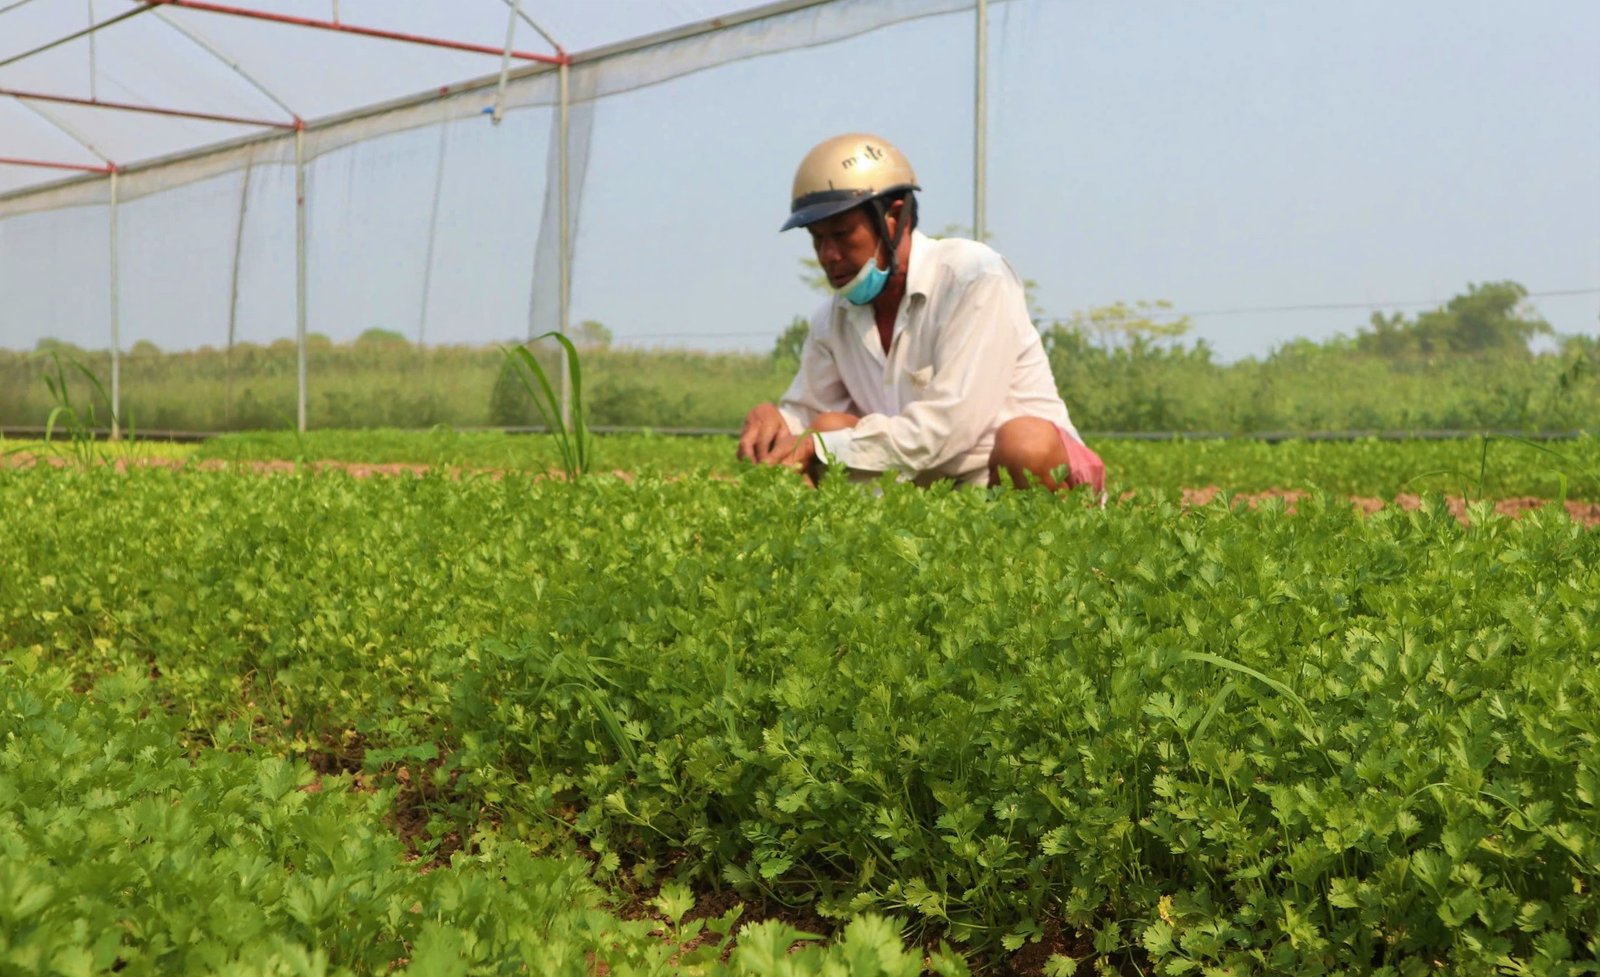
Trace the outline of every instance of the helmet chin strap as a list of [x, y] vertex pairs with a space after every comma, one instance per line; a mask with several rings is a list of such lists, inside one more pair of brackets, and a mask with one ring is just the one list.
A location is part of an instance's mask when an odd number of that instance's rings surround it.
[[[898, 261], [898, 249], [908, 222], [915, 217], [915, 201], [914, 194], [907, 192], [901, 198], [902, 208], [893, 237], [888, 234], [886, 217], [889, 204], [882, 198], [873, 199], [869, 208], [880, 243], [888, 242], [889, 268], [891, 275], [896, 269]], [[875, 252], [874, 261], [878, 260]]]

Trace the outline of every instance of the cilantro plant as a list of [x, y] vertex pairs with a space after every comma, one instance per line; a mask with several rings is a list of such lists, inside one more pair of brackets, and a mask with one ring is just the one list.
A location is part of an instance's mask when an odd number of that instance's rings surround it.
[[[1439, 499], [1363, 517], [1334, 495], [1250, 510], [1147, 499], [1098, 511], [1037, 493], [920, 490], [886, 481], [875, 496], [836, 480], [810, 492], [782, 471], [750, 470], [739, 478], [588, 478], [580, 489], [521, 476], [355, 479], [333, 471], [283, 479], [239, 472], [38, 468], [0, 472], [0, 695], [0, 841], [6, 906], [44, 906], [0, 922], [21, 969], [45, 969], [63, 951], [135, 966], [197, 943], [219, 952], [330, 953], [329, 968], [381, 969], [420, 947], [484, 971], [532, 964], [510, 934], [527, 919], [644, 954], [613, 915], [583, 923], [524, 897], [522, 879], [567, 878], [529, 853], [584, 855], [572, 892], [643, 891], [662, 916], [655, 944], [691, 927], [682, 888], [761, 911], [806, 911], [841, 927], [825, 952], [902, 961], [896, 929], [850, 919], [897, 919], [911, 940], [952, 940], [981, 968], [1061, 932], [1099, 965], [1168, 973], [1585, 974], [1600, 953], [1600, 536], [1549, 508], [1509, 521], [1478, 505], [1464, 526]], [[213, 933], [205, 880], [259, 863], [249, 933]], [[753, 968], [794, 933], [772, 924], [735, 949], [726, 966]], [[426, 897], [456, 909], [417, 921], [387, 914]], [[137, 891], [140, 916], [116, 900]]]
[[[681, 972], [709, 975], [821, 975], [845, 972], [873, 977], [911, 977], [922, 972], [922, 955], [907, 950], [897, 927], [878, 916], [862, 916], [830, 946], [798, 945], [813, 936], [773, 921], [735, 929], [740, 910], [685, 923], [695, 900], [682, 888], [661, 900], [665, 924], [616, 917], [580, 859], [543, 858], [485, 833], [472, 854], [421, 872], [385, 822], [396, 792], [362, 790], [348, 777], [320, 776], [303, 762], [272, 755], [243, 736], [243, 728], [218, 730], [211, 748], [190, 754], [148, 675], [124, 670], [105, 676], [88, 691], [72, 688], [68, 674], [36, 651], [12, 652], [0, 669], [0, 954], [0, 972], [20, 973], [458, 974], [540, 974], [588, 977], [598, 969], [623, 977]], [[944, 955], [934, 961], [942, 974], [966, 973], [959, 961]]]
[[[1539, 441], [1491, 435], [1482, 439], [1393, 441], [1374, 438], [1348, 442], [1298, 440], [1275, 443], [1249, 439], [1146, 441], [1090, 439], [1107, 462], [1113, 498], [1129, 491], [1175, 495], [1182, 490], [1213, 486], [1236, 493], [1286, 489], [1316, 494], [1324, 491], [1389, 500], [1402, 493], [1443, 492], [1472, 499], [1524, 496], [1600, 501], [1600, 439], [1590, 435], [1563, 441]], [[196, 447], [194, 458], [232, 461], [295, 459], [361, 462], [408, 462], [468, 469], [535, 471], [563, 470], [561, 440], [554, 435], [508, 435], [498, 432], [465, 432], [438, 428], [424, 432], [391, 430], [313, 431], [301, 436], [278, 431], [223, 435]], [[607, 466], [634, 472], [736, 475], [746, 467], [735, 462], [736, 440], [726, 436], [670, 437], [642, 434], [597, 434], [589, 440], [592, 458], [603, 454]]]

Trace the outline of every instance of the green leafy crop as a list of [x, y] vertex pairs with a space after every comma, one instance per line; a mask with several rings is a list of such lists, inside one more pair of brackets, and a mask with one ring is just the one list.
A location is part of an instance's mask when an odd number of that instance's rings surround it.
[[[873, 494], [833, 479], [811, 492], [781, 471], [750, 470], [739, 478], [593, 477], [576, 484], [440, 473], [393, 478], [42, 468], [0, 472], [0, 688], [0, 841], [7, 871], [2, 935], [38, 971], [63, 952], [173, 970], [197, 944], [220, 961], [323, 952], [330, 967], [381, 969], [424, 950], [490, 973], [528, 963], [520, 926], [556, 926], [569, 946], [663, 947], [686, 922], [685, 893], [719, 891], [760, 910], [905, 920], [910, 936], [959, 942], [981, 967], [1061, 931], [1101, 963], [1169, 974], [1576, 974], [1594, 971], [1600, 899], [1600, 536], [1550, 508], [1513, 522], [1478, 506], [1465, 526], [1437, 499], [1363, 518], [1333, 495], [1251, 510], [1143, 499], [1094, 510], [1041, 493], [928, 491], [884, 481]], [[784, 961], [896, 973], [921, 967], [891, 924], [863, 921]], [[650, 892], [665, 923], [642, 945], [632, 924], [595, 916], [596, 888]], [[741, 937], [725, 966], [775, 974], [796, 934], [775, 923]], [[575, 847], [588, 869], [533, 858]], [[255, 899], [216, 922], [204, 908]]]
[[[1271, 489], [1337, 493], [1389, 500], [1402, 493], [1442, 492], [1474, 500], [1518, 496], [1600, 500], [1600, 440], [1591, 436], [1550, 442], [1493, 436], [1455, 440], [1264, 441], [1249, 439], [1138, 441], [1107, 439], [1090, 441], [1106, 460], [1113, 495], [1129, 491], [1173, 493], [1215, 485], [1224, 491], [1257, 492]], [[564, 467], [560, 440], [552, 436], [507, 435], [499, 432], [459, 432], [441, 428], [426, 432], [383, 430], [235, 434], [212, 439], [195, 449], [196, 459], [236, 461], [298, 458], [378, 463], [408, 462], [478, 470], [550, 471]], [[609, 434], [592, 437], [590, 447], [595, 466], [632, 472], [734, 475], [744, 467], [735, 463], [736, 439], [725, 437], [675, 437]]]
[[27, 651], [7, 659], [0, 699], [0, 972], [10, 974], [179, 973], [298, 974], [543, 974], [587, 977], [598, 968], [630, 977], [678, 971], [719, 975], [858, 973], [894, 977], [921, 972], [921, 957], [905, 950], [898, 928], [878, 917], [863, 916], [832, 947], [796, 947], [806, 935], [775, 922], [743, 928], [730, 963], [721, 962], [733, 941], [737, 909], [716, 919], [682, 922], [694, 898], [681, 899], [665, 926], [613, 916], [581, 860], [534, 857], [524, 848], [483, 835], [473, 855], [421, 872], [384, 822], [395, 792], [356, 790], [348, 777], [320, 777], [304, 763], [266, 754], [248, 741], [218, 742], [190, 757], [179, 746], [179, 727], [164, 714], [148, 677], [126, 671], [107, 676], [85, 695], [71, 689], [64, 673]]

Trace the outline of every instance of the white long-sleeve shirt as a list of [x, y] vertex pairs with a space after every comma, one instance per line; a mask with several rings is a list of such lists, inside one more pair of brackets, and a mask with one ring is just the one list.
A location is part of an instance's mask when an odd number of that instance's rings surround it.
[[814, 314], [802, 352], [799, 372], [778, 405], [792, 433], [798, 435], [823, 411], [846, 411], [862, 417], [856, 428], [822, 434], [823, 447], [833, 463], [868, 472], [897, 471], [912, 477], [961, 477], [986, 469], [998, 427], [1019, 416], [1046, 419], [1079, 438], [1058, 392], [1038, 332], [1030, 318], [1021, 281], [1002, 256], [982, 243], [961, 239], [932, 239], [913, 231], [905, 295], [900, 304], [888, 353], [883, 351], [871, 305], [856, 307], [841, 297], [833, 297]]

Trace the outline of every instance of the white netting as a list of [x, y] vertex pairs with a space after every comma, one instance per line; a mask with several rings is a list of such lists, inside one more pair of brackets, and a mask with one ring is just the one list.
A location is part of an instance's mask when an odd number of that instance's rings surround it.
[[[1223, 14], [1170, 5], [1145, 8], [1040, 0], [992, 0], [987, 228], [1051, 315], [1119, 300], [1174, 298], [1190, 310], [1322, 300], [1446, 299], [1470, 281], [1515, 278], [1531, 286], [1588, 286], [1600, 261], [1600, 164], [1553, 208], [1539, 166], [1562, 155], [1600, 161], [1600, 84], [1564, 84], [1556, 65], [1600, 63], [1600, 44], [1570, 12], [1530, 10], [1517, 23], [1562, 48], [1541, 61], [1491, 44], [1510, 24], [1503, 10], [1456, 18], [1443, 0], [1397, 8], [1371, 0], [1326, 6], [1313, 37], [1299, 8], [1240, 8]], [[972, 226], [974, 0], [836, 0], [777, 4], [712, 24], [603, 48], [569, 42], [566, 229], [571, 263], [569, 325], [598, 320], [623, 344], [769, 349], [777, 333], [817, 298], [800, 279], [804, 237], [778, 234], [792, 163], [822, 136], [853, 128], [882, 132], [906, 150], [921, 177], [924, 230]], [[501, 92], [494, 58], [231, 20], [163, 7], [102, 35], [94, 95], [277, 121], [302, 114], [308, 225], [305, 330], [340, 343], [377, 328], [432, 346], [505, 342], [562, 326], [561, 77], [555, 66], [517, 64]], [[162, 349], [280, 345], [296, 338], [296, 133], [0, 98], [0, 154], [98, 167], [102, 155], [119, 161], [117, 316], [122, 349], [144, 341]], [[0, 166], [0, 347], [27, 348], [48, 337], [99, 350], [111, 345], [110, 182], [104, 174], [64, 178]], [[413, 17], [407, 28], [503, 44], [509, 4], [396, 4], [346, 0], [349, 21]], [[85, 40], [0, 69], [0, 88], [42, 88], [88, 77]], [[50, 39], [52, 0], [38, 0], [0, 19], [0, 57]], [[309, 406], [314, 424], [337, 412], [340, 384], [355, 382], [312, 343]], [[1352, 331], [1366, 320], [1361, 309], [1284, 321], [1282, 337]], [[1234, 319], [1203, 332], [1228, 356], [1251, 351], [1234, 340], [1262, 320]], [[1461, 245], [1446, 257], [1414, 245], [1418, 227], [1443, 228]], [[326, 16], [325, 1], [261, 2], [289, 14]], [[1520, 120], [1516, 139], [1484, 136], [1485, 116]], [[407, 95], [388, 79], [401, 75], [449, 86]], [[662, 5], [639, 5], [640, 29], [666, 25]], [[1409, 57], [1420, 65], [1401, 82], [1380, 67]], [[1584, 309], [1557, 327], [1593, 327], [1593, 295]], [[530, 29], [518, 28], [517, 48], [549, 48]], [[354, 43], [362, 71], [337, 69]], [[213, 52], [250, 54], [235, 71]], [[1433, 31], [1438, 51], [1407, 41]]]
[[[784, 8], [709, 30], [680, 31], [643, 46], [624, 44], [578, 57], [568, 74], [567, 215], [573, 278], [570, 321], [603, 320], [621, 342], [691, 342], [708, 331], [698, 311], [729, 298], [750, 305], [749, 344], [764, 344], [808, 298], [787, 271], [777, 292], [733, 267], [752, 244], [794, 270], [795, 241], [773, 233], [783, 214], [783, 174], [737, 163], [776, 143], [792, 155], [841, 124], [912, 132], [940, 125], [947, 93], [966, 103], [971, 65], [940, 67], [915, 83], [927, 102], [910, 108], [870, 94], [904, 89], [902, 66], [876, 53], [870, 35], [891, 26], [913, 48], [930, 22], [958, 32], [970, 28], [941, 15], [967, 7], [965, 0], [839, 0]], [[376, 328], [425, 343], [478, 344], [508, 341], [561, 327], [560, 86], [556, 67], [535, 64], [512, 71], [502, 92], [497, 75], [310, 122], [303, 136], [307, 221], [306, 330], [312, 336], [310, 408], [337, 403], [341, 375], [317, 371], [318, 335], [342, 342]], [[120, 114], [92, 146], [108, 158], [126, 158], [141, 126], [147, 146], [166, 148], [212, 133], [212, 147], [121, 166], [115, 189], [118, 217], [116, 326], [122, 350], [265, 347], [296, 338], [295, 133], [187, 120]], [[0, 293], [15, 297], [0, 312], [5, 345], [26, 347], [49, 337], [94, 349], [110, 346], [110, 178], [92, 175], [0, 196]], [[270, 119], [284, 116], [262, 90], [292, 107], [313, 99], [294, 72], [330, 42], [319, 36], [284, 62], [252, 66], [245, 82], [214, 57], [192, 57], [200, 44], [237, 51], [239, 25], [186, 22], [181, 11], [161, 12], [129, 26], [128, 37], [174, 65], [154, 95], [212, 92], [187, 107]], [[12, 114], [25, 104], [34, 138], [25, 151], [96, 164], [78, 140], [98, 115], [83, 107], [9, 102]], [[789, 78], [765, 110], [729, 113], [728, 94]], [[62, 49], [28, 62], [29, 74], [0, 76], [4, 84], [42, 83], [72, 55]], [[841, 56], [863, 68], [847, 85], [817, 87]], [[99, 98], [151, 97], [150, 89], [108, 81]], [[662, 204], [662, 186], [688, 192], [693, 208]], [[926, 167], [957, 201], [960, 175]], [[608, 206], [585, 211], [583, 201], [604, 194]], [[649, 317], [639, 316], [639, 296], [654, 296]], [[101, 71], [114, 77], [115, 56], [106, 56]]]
[[52, 337], [88, 348], [104, 348], [109, 345], [110, 297], [110, 229], [108, 205], [84, 204], [77, 206], [22, 215], [0, 221], [0, 320], [7, 345], [28, 347], [41, 338]]

